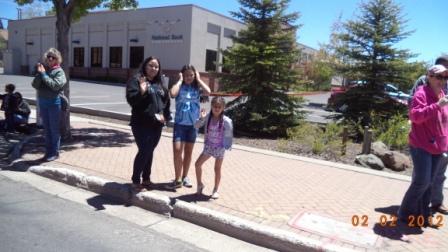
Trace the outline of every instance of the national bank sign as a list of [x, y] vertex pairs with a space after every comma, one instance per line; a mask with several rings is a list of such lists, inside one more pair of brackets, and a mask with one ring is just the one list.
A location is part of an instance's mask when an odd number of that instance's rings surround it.
[[182, 43], [183, 41], [183, 35], [181, 34], [177, 35], [173, 34], [168, 34], [170, 35], [152, 35], [151, 37], [152, 43]]

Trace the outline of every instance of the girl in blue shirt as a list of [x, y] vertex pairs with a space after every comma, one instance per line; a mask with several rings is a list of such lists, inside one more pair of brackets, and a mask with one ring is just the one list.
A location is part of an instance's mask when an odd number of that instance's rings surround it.
[[210, 89], [200, 78], [198, 71], [191, 65], [185, 65], [182, 69], [179, 75], [179, 81], [174, 85], [170, 91], [171, 98], [175, 98], [176, 104], [176, 110], [174, 123], [173, 140], [173, 153], [175, 172], [175, 179], [172, 184], [167, 185], [166, 188], [172, 190], [183, 186], [192, 187], [192, 184], [187, 177], [191, 161], [193, 148], [195, 143], [198, 131], [193, 125], [200, 116], [200, 96], [201, 94], [206, 96], [210, 94]]

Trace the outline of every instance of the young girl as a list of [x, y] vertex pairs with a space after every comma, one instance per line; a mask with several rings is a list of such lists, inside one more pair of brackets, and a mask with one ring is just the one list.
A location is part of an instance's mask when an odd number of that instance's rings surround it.
[[215, 158], [215, 183], [211, 198], [215, 199], [219, 198], [218, 190], [221, 178], [221, 169], [226, 150], [231, 150], [233, 138], [233, 127], [231, 119], [224, 115], [225, 101], [223, 97], [216, 97], [211, 100], [211, 111], [207, 116], [205, 110], [206, 109], [201, 109], [201, 116], [195, 124], [194, 126], [198, 128], [205, 125], [204, 132], [204, 137], [205, 141], [204, 150], [195, 163], [197, 182], [197, 191], [196, 195], [201, 195], [204, 185], [202, 182], [202, 164], [212, 156]]
[[200, 115], [200, 95], [204, 95], [206, 96], [210, 94], [210, 89], [200, 78], [199, 74], [192, 65], [185, 65], [181, 71], [179, 81], [171, 88], [170, 93], [171, 97], [175, 98], [176, 104], [175, 120], [174, 124], [173, 141], [173, 154], [175, 173], [175, 178], [173, 183], [165, 186], [165, 188], [171, 190], [182, 187], [182, 185], [189, 187], [193, 187], [187, 176], [190, 166], [193, 148], [196, 140], [198, 129], [192, 127]]

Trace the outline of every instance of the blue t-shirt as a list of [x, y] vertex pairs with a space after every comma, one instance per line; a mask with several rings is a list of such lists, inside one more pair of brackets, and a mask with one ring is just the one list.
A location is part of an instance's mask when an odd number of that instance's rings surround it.
[[202, 89], [199, 90], [199, 92], [191, 85], [182, 84], [179, 90], [179, 92], [175, 100], [176, 104], [175, 123], [177, 124], [190, 126], [194, 124], [200, 115], [200, 99], [199, 99]]

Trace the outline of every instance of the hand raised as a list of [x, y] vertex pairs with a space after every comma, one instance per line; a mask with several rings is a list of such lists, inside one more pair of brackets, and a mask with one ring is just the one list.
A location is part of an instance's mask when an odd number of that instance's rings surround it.
[[145, 76], [141, 76], [140, 79], [140, 90], [143, 95], [146, 91], [147, 93], [148, 85], [146, 82], [146, 78]]
[[439, 99], [438, 103], [440, 107], [444, 107], [444, 106], [448, 105], [448, 96], [445, 96]]
[[200, 115], [200, 119], [204, 119], [206, 116], [207, 115], [206, 110], [205, 108], [201, 108]]

